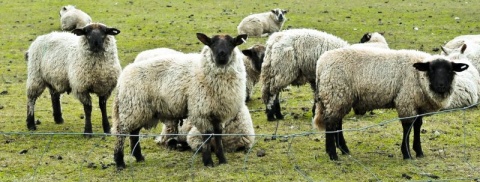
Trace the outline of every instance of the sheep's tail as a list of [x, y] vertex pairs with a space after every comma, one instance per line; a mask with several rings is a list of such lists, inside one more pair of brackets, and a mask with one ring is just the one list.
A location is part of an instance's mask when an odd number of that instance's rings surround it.
[[119, 126], [120, 119], [119, 116], [118, 102], [118, 98], [116, 96], [113, 103], [112, 120], [111, 134], [120, 134], [119, 131], [120, 131]]
[[315, 103], [315, 115], [312, 121], [312, 123], [313, 127], [319, 130], [325, 130], [325, 123], [322, 115], [325, 108], [324, 107], [323, 103], [317, 99], [317, 101]]

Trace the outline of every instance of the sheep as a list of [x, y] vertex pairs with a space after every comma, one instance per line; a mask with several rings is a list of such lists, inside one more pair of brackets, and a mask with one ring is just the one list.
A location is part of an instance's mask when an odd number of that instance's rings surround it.
[[[403, 133], [401, 148], [404, 160], [412, 158], [409, 147], [409, 139], [410, 129], [413, 128], [414, 132], [413, 148], [418, 158], [424, 156], [421, 146], [420, 134], [422, 122], [422, 115], [428, 112], [437, 111], [448, 105], [455, 85], [456, 72], [464, 71], [469, 67], [467, 64], [451, 62], [447, 57], [439, 55], [431, 55], [424, 52], [412, 50], [395, 50], [367, 47], [358, 47], [354, 48], [344, 48], [326, 52], [319, 58], [316, 73], [316, 83], [317, 87], [315, 95], [316, 107], [313, 126], [321, 130], [326, 129], [326, 151], [331, 160], [338, 160], [335, 145], [346, 155], [350, 152], [345, 141], [342, 130], [342, 118], [349, 113], [352, 106], [366, 110], [382, 108], [395, 108], [402, 123]], [[404, 118], [410, 116], [417, 116], [412, 118]]]
[[244, 57], [244, 62], [246, 69], [247, 74], [246, 85], [247, 94], [246, 95], [246, 101], [250, 101], [251, 99], [252, 92], [254, 88], [254, 86], [258, 83], [260, 78], [261, 68], [265, 54], [265, 46], [257, 44], [247, 49], [242, 50], [242, 52], [245, 56]]
[[464, 55], [470, 60], [473, 65], [478, 70], [480, 70], [480, 40], [477, 42], [472, 36], [471, 40], [466, 40], [450, 41], [455, 43], [462, 44], [461, 45], [457, 47], [456, 44], [454, 47], [453, 45], [448, 43], [444, 46], [440, 46], [442, 50], [441, 55], [445, 55], [450, 54], [454, 52], [460, 52], [462, 45], [467, 45], [469, 49], [464, 50]]
[[333, 35], [323, 32], [311, 29], [292, 29], [274, 33], [270, 36], [267, 41], [264, 61], [262, 65], [262, 69], [260, 79], [262, 83], [262, 97], [263, 101], [266, 106], [267, 120], [272, 121], [284, 118], [280, 110], [279, 97], [279, 93], [282, 89], [291, 84], [296, 85], [302, 85], [307, 82], [310, 83], [312, 89], [315, 89], [315, 66], [318, 59], [324, 52], [343, 47], [350, 46], [347, 42]]
[[99, 104], [102, 115], [102, 125], [105, 133], [109, 133], [110, 128], [106, 111], [106, 103], [117, 82], [117, 79], [121, 71], [121, 67], [117, 52], [116, 40], [114, 36], [119, 34], [120, 30], [108, 27], [100, 23], [92, 23], [82, 28], [73, 30], [72, 33], [68, 32], [54, 32], [40, 36], [31, 44], [27, 52], [28, 64], [27, 93], [28, 98], [27, 117], [26, 121], [28, 130], [37, 130], [34, 117], [34, 111], [36, 99], [40, 96], [47, 86], [50, 92], [53, 110], [53, 115], [55, 123], [60, 124], [64, 122], [61, 111], [60, 96], [63, 92], [71, 93], [83, 104], [85, 115], [85, 125], [84, 132], [87, 137], [92, 133], [91, 118], [92, 107], [90, 93], [95, 93], [99, 98]]
[[389, 48], [388, 44], [382, 33], [374, 32], [372, 33], [365, 33], [362, 37], [359, 43], [351, 45], [352, 46], [369, 46], [383, 48], [389, 49]]
[[70, 31], [74, 29], [77, 29], [82, 28], [87, 25], [91, 23], [92, 21], [91, 17], [80, 9], [76, 9], [75, 6], [71, 5], [66, 5], [68, 6], [63, 6], [60, 11], [60, 17], [61, 29], [63, 30]]
[[[235, 118], [226, 122], [223, 128], [223, 134], [234, 134], [231, 136], [223, 136], [222, 141], [225, 151], [229, 152], [233, 152], [245, 149], [245, 150], [251, 148], [255, 139], [253, 125], [251, 117], [247, 106], [245, 104]], [[168, 146], [176, 145], [177, 143], [182, 144], [186, 144], [195, 151], [202, 147], [203, 141], [201, 134], [196, 127], [192, 125], [191, 121], [187, 119], [180, 125], [174, 126], [178, 128], [173, 130], [165, 125], [162, 131], [161, 135], [156, 138], [155, 141], [158, 145], [163, 146], [167, 145]], [[169, 140], [169, 135], [176, 132], [180, 134], [177, 139], [177, 141], [172, 142]], [[214, 144], [213, 139], [210, 143]], [[184, 147], [180, 147], [183, 149]]]
[[246, 34], [250, 37], [264, 37], [268, 35], [281, 30], [284, 23], [287, 19], [286, 20], [285, 14], [289, 11], [277, 8], [265, 13], [252, 14], [246, 17], [241, 21], [237, 27], [238, 34]]
[[[458, 73], [457, 72], [455, 89], [452, 96], [451, 100], [449, 104], [445, 109], [450, 109], [462, 107], [467, 107], [478, 103], [480, 96], [480, 76], [478, 71], [467, 57], [468, 56], [464, 54], [467, 48], [467, 43], [462, 46], [463, 47], [453, 50], [448, 50], [442, 47], [442, 49], [447, 56], [453, 61], [459, 63], [466, 63], [470, 67], [465, 71]], [[469, 45], [475, 45], [473, 44], [468, 44]]]
[[460, 35], [462, 36], [458, 36], [448, 42], [443, 46], [444, 48], [453, 49], [459, 48], [463, 45], [465, 40], [466, 40], [478, 45], [480, 44], [480, 35]]
[[147, 60], [147, 59], [163, 55], [168, 54], [183, 54], [183, 52], [178, 51], [168, 48], [155, 48], [157, 49], [152, 49], [140, 52], [136, 57], [134, 61], [135, 62]]
[[229, 120], [233, 119], [245, 103], [246, 75], [240, 51], [237, 47], [247, 39], [247, 35], [243, 34], [234, 38], [228, 35], [216, 35], [211, 38], [202, 33], [197, 33], [197, 38], [205, 45], [199, 56], [191, 56], [184, 54], [175, 54], [152, 58], [146, 61], [136, 62], [125, 67], [118, 80], [117, 91], [113, 106], [113, 114], [112, 133], [117, 135], [114, 151], [114, 159], [118, 170], [125, 169], [124, 154], [124, 146], [125, 134], [130, 134], [130, 147], [137, 162], [144, 161], [141, 151], [138, 134], [142, 128], [148, 129], [157, 125], [159, 120], [177, 121], [188, 118], [197, 129], [203, 134], [208, 134], [202, 137], [206, 144], [202, 148], [202, 158], [205, 166], [213, 166], [213, 161], [211, 155], [211, 145], [209, 141], [212, 134], [215, 139], [215, 152], [220, 164], [227, 163], [223, 150], [221, 135], [222, 131], [222, 124]]

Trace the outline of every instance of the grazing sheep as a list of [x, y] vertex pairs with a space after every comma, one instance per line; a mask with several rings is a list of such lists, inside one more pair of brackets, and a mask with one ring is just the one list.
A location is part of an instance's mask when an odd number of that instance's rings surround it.
[[264, 62], [261, 69], [261, 81], [263, 85], [262, 90], [262, 98], [266, 106], [267, 118], [270, 122], [276, 119], [283, 119], [280, 109], [279, 98], [279, 92], [290, 84], [297, 85], [304, 85], [307, 81], [311, 86], [315, 90], [315, 67], [318, 59], [324, 52], [343, 47], [350, 46], [347, 42], [333, 35], [320, 31], [309, 29], [291, 29], [275, 33], [270, 36], [267, 41]]
[[[456, 80], [453, 94], [451, 100], [449, 104], [445, 109], [450, 109], [463, 107], [467, 107], [478, 103], [480, 96], [480, 76], [478, 71], [465, 54], [467, 48], [467, 44], [465, 44], [460, 48], [456, 49], [447, 51], [443, 46], [442, 49], [447, 56], [453, 61], [457, 63], [463, 63], [469, 65], [468, 69], [462, 72], [456, 73]], [[472, 43], [468, 45], [473, 45]]]
[[[230, 136], [223, 136], [222, 141], [225, 151], [229, 152], [233, 152], [238, 151], [243, 149], [247, 149], [251, 148], [255, 139], [253, 125], [251, 117], [247, 106], [245, 104], [235, 118], [226, 122], [223, 128], [223, 134], [233, 134]], [[178, 143], [182, 144], [186, 144], [195, 151], [199, 149], [202, 145], [204, 141], [203, 140], [201, 134], [195, 126], [187, 119], [182, 122], [182, 124], [174, 127], [179, 129], [171, 129], [165, 125], [162, 131], [161, 136], [159, 136], [154, 140], [161, 146], [171, 146]], [[180, 134], [175, 142], [171, 142], [169, 135], [174, 134], [176, 132]], [[214, 145], [214, 139], [210, 142]]]
[[197, 33], [197, 38], [205, 45], [199, 56], [193, 56], [186, 54], [175, 54], [158, 57], [144, 61], [132, 63], [125, 68], [118, 80], [118, 91], [113, 106], [113, 116], [112, 133], [118, 134], [114, 151], [114, 157], [118, 171], [125, 168], [124, 155], [124, 134], [130, 134], [130, 147], [137, 162], [145, 160], [141, 153], [138, 133], [143, 128], [148, 129], [157, 125], [159, 120], [176, 121], [188, 118], [197, 129], [203, 134], [209, 134], [202, 137], [206, 144], [202, 148], [202, 158], [205, 166], [214, 166], [211, 154], [212, 147], [209, 141], [212, 134], [215, 139], [215, 153], [221, 164], [227, 162], [223, 152], [222, 137], [222, 125], [227, 121], [233, 119], [245, 104], [246, 75], [241, 53], [237, 46], [241, 44], [247, 39], [247, 35], [240, 35], [234, 38], [228, 35], [216, 35], [211, 38], [201, 33]]
[[106, 103], [117, 82], [117, 79], [121, 71], [120, 63], [118, 58], [116, 42], [114, 36], [121, 32], [115, 28], [110, 28], [103, 24], [97, 23], [87, 25], [83, 28], [73, 30], [72, 33], [68, 32], [54, 32], [40, 36], [31, 44], [27, 52], [28, 64], [27, 95], [28, 95], [27, 126], [29, 130], [36, 130], [34, 115], [35, 101], [42, 93], [44, 89], [48, 87], [51, 97], [52, 102], [54, 119], [57, 124], [63, 123], [60, 102], [60, 94], [65, 92], [73, 94], [84, 105], [85, 119], [85, 134], [92, 133], [91, 118], [92, 107], [90, 93], [95, 93], [99, 98], [99, 104], [102, 115], [102, 123], [104, 132], [108, 133], [110, 129], [106, 111]]
[[255, 45], [247, 49], [241, 51], [245, 55], [244, 58], [244, 62], [246, 69], [247, 76], [246, 83], [247, 92], [246, 97], [246, 101], [250, 101], [252, 92], [255, 85], [259, 82], [262, 64], [264, 59], [265, 53], [265, 46], [261, 45]]
[[[316, 76], [317, 87], [315, 96], [316, 102], [315, 117], [313, 123], [317, 128], [326, 130], [326, 150], [331, 160], [338, 160], [336, 146], [345, 154], [349, 153], [342, 131], [342, 118], [349, 113], [352, 107], [361, 108], [365, 110], [371, 110], [381, 108], [395, 108], [401, 120], [403, 128], [403, 138], [401, 148], [404, 160], [412, 158], [409, 147], [409, 135], [412, 127], [414, 132], [413, 148], [418, 158], [424, 156], [421, 146], [420, 134], [422, 122], [422, 116], [418, 116], [428, 112], [437, 111], [448, 105], [454, 89], [456, 74], [468, 68], [468, 64], [451, 62], [447, 57], [438, 55], [433, 56], [427, 53], [411, 50], [394, 50], [368, 47], [346, 48], [329, 51], [323, 54], [318, 61]], [[416, 118], [404, 118], [410, 116], [417, 116]]]
[[262, 13], [249, 15], [242, 20], [237, 27], [238, 34], [246, 34], [249, 36], [253, 36], [257, 37], [262, 36], [267, 36], [272, 33], [280, 31], [286, 19], [285, 14], [289, 11], [276, 8], [278, 9], [273, 9], [269, 12]]
[[87, 25], [91, 23], [92, 21], [91, 17], [80, 9], [76, 9], [75, 6], [69, 5], [65, 6], [63, 6], [60, 11], [60, 17], [61, 29], [63, 30], [70, 31], [74, 29], [77, 29], [82, 28]]
[[374, 32], [372, 33], [367, 33], [363, 35], [359, 43], [351, 45], [352, 46], [369, 46], [374, 47], [390, 49], [389, 48], [388, 44], [382, 33]]
[[163, 55], [174, 54], [183, 54], [182, 52], [178, 51], [168, 48], [155, 48], [157, 49], [152, 49], [140, 52], [136, 57], [134, 61], [135, 62], [147, 60], [147, 59]]

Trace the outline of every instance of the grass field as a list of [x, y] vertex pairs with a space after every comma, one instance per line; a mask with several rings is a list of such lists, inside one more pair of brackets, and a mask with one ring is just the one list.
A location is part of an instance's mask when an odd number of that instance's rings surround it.
[[[295, 0], [278, 2], [268, 1], [128, 1], [124, 0], [112, 1], [103, 0], [82, 2], [25, 0], [8, 1], [0, 0], [0, 181], [215, 181], [360, 181], [453, 180], [480, 181], [480, 121], [478, 108], [436, 114], [424, 119], [422, 138], [423, 147], [426, 158], [403, 161], [400, 149], [402, 130], [394, 110], [375, 110], [376, 115], [356, 116], [350, 113], [344, 120], [345, 137], [351, 151], [351, 156], [341, 156], [338, 162], [329, 161], [324, 146], [325, 135], [312, 129], [310, 108], [312, 103], [312, 93], [309, 86], [293, 87], [281, 94], [283, 112], [287, 116], [280, 122], [278, 134], [283, 135], [276, 140], [270, 140], [276, 124], [266, 120], [258, 86], [251, 102], [247, 103], [251, 112], [257, 137], [255, 145], [250, 151], [226, 154], [229, 163], [211, 168], [204, 167], [199, 156], [190, 151], [180, 152], [158, 147], [153, 141], [153, 137], [161, 132], [161, 127], [150, 130], [142, 130], [140, 134], [149, 134], [141, 140], [146, 162], [136, 163], [133, 157], [126, 156], [127, 169], [116, 173], [113, 161], [113, 149], [114, 137], [101, 134], [101, 116], [96, 97], [92, 116], [93, 130], [99, 134], [89, 140], [81, 135], [84, 126], [82, 104], [71, 95], [62, 95], [62, 107], [65, 123], [60, 125], [54, 124], [48, 91], [37, 100], [35, 116], [42, 122], [37, 131], [29, 132], [26, 127], [26, 88], [27, 70], [24, 53], [35, 38], [40, 35], [60, 30], [59, 11], [62, 6], [72, 4], [88, 13], [94, 21], [118, 28], [121, 32], [116, 38], [122, 66], [129, 64], [140, 51], [160, 47], [167, 47], [187, 52], [198, 52], [203, 46], [196, 38], [195, 33], [202, 32], [211, 35], [222, 33], [236, 35], [236, 27], [242, 18], [252, 13], [264, 12], [277, 7], [289, 10], [284, 28], [312, 28], [334, 34], [352, 43], [357, 43], [365, 32], [383, 31], [391, 49], [416, 49], [435, 54], [439, 46], [459, 35], [480, 33], [480, 23], [478, 16], [480, 1], [432, 0], [411, 1], [389, 0], [380, 1], [370, 0], [357, 1], [343, 0]], [[264, 44], [267, 38], [251, 38], [240, 49], [247, 48], [254, 44]], [[258, 157], [257, 151], [265, 150], [266, 156]], [[111, 112], [112, 99], [108, 99], [108, 112]]]

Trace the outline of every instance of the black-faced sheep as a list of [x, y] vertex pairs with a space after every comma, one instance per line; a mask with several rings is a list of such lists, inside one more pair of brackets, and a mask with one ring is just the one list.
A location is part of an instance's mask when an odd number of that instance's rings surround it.
[[83, 104], [85, 115], [85, 134], [92, 133], [91, 118], [92, 107], [90, 93], [95, 93], [99, 98], [99, 104], [102, 115], [102, 124], [104, 132], [108, 133], [110, 129], [106, 111], [106, 102], [116, 85], [118, 76], [120, 75], [121, 68], [117, 53], [116, 39], [113, 37], [121, 32], [115, 28], [110, 28], [105, 25], [98, 23], [88, 24], [84, 28], [72, 30], [73, 33], [67, 32], [55, 32], [40, 36], [31, 44], [27, 52], [28, 64], [27, 94], [28, 98], [27, 117], [26, 122], [29, 130], [36, 130], [34, 115], [35, 101], [41, 95], [45, 88], [49, 89], [52, 101], [54, 121], [58, 124], [64, 122], [61, 111], [60, 100], [60, 94], [65, 92], [72, 93]]
[[80, 9], [76, 9], [75, 6], [71, 5], [67, 5], [67, 6], [62, 7], [60, 11], [60, 17], [61, 29], [63, 30], [70, 31], [74, 29], [77, 29], [82, 28], [87, 25], [91, 23], [92, 21], [91, 17]]
[[372, 33], [365, 33], [362, 37], [359, 43], [351, 45], [352, 46], [369, 46], [373, 47], [384, 48], [389, 49], [388, 43], [382, 33], [374, 32]]
[[246, 69], [247, 76], [246, 85], [247, 92], [246, 97], [246, 101], [249, 101], [251, 99], [251, 95], [255, 86], [259, 81], [260, 79], [261, 69], [265, 54], [265, 46], [261, 45], [255, 45], [247, 49], [241, 51], [245, 55], [244, 60], [244, 62]]
[[246, 34], [249, 36], [256, 36], [254, 37], [266, 36], [273, 33], [281, 30], [283, 25], [286, 20], [285, 14], [289, 11], [276, 8], [266, 13], [253, 14], [246, 17], [241, 21], [237, 27], [238, 34]]
[[261, 69], [262, 95], [263, 102], [266, 106], [267, 120], [272, 121], [278, 119], [283, 119], [280, 109], [279, 98], [280, 91], [289, 85], [303, 85], [308, 82], [314, 90], [315, 88], [315, 71], [317, 60], [324, 52], [343, 47], [350, 46], [347, 42], [333, 35], [323, 32], [311, 29], [291, 29], [275, 33], [270, 36], [267, 41], [264, 62]]
[[247, 35], [240, 35], [234, 38], [228, 35], [216, 35], [211, 38], [201, 33], [197, 33], [197, 38], [206, 45], [197, 57], [184, 54], [175, 54], [158, 57], [146, 61], [136, 62], [127, 66], [121, 74], [117, 85], [118, 91], [113, 106], [113, 116], [112, 133], [118, 134], [114, 151], [114, 158], [118, 170], [125, 168], [124, 155], [124, 134], [131, 134], [130, 139], [131, 149], [136, 161], [143, 161], [138, 134], [143, 127], [147, 129], [157, 125], [159, 120], [177, 121], [188, 118], [197, 129], [203, 134], [207, 134], [202, 137], [206, 144], [202, 148], [202, 158], [205, 166], [213, 166], [213, 161], [211, 155], [212, 147], [209, 141], [211, 137], [215, 138], [215, 152], [220, 164], [227, 162], [223, 152], [222, 137], [222, 124], [229, 120], [233, 119], [245, 104], [246, 75], [241, 53], [237, 46], [241, 44], [247, 39]]
[[[331, 160], [338, 160], [336, 145], [344, 154], [349, 153], [342, 131], [342, 118], [349, 113], [352, 107], [360, 108], [364, 110], [371, 110], [381, 108], [395, 108], [401, 120], [403, 131], [401, 149], [404, 159], [410, 159], [409, 136], [412, 127], [414, 132], [413, 148], [417, 157], [424, 157], [421, 145], [420, 134], [423, 116], [418, 116], [425, 113], [440, 110], [449, 104], [454, 88], [456, 76], [455, 72], [461, 72], [468, 68], [467, 64], [451, 62], [447, 57], [438, 55], [434, 56], [423, 52], [411, 50], [395, 50], [368, 47], [346, 48], [329, 51], [323, 54], [318, 61], [316, 73], [316, 81], [317, 87], [315, 96], [316, 102], [315, 117], [313, 123], [317, 128], [326, 130], [326, 151]], [[417, 116], [416, 118], [406, 118], [404, 117]]]

